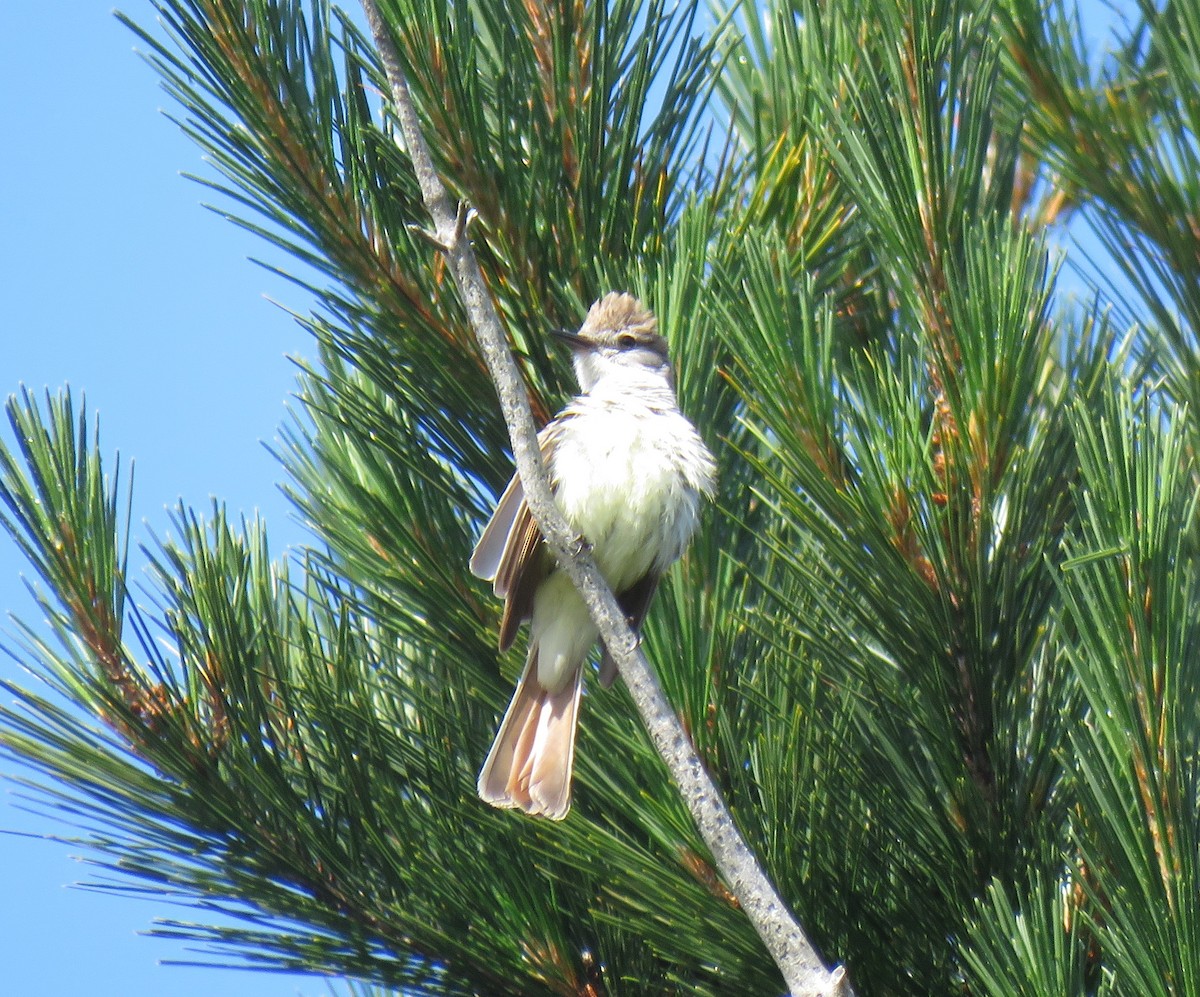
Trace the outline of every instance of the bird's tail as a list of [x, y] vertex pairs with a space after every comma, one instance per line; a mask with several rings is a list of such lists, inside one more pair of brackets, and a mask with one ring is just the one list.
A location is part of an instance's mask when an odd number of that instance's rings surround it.
[[493, 806], [520, 809], [530, 814], [557, 820], [564, 818], [570, 809], [573, 759], [583, 671], [579, 667], [559, 691], [550, 691], [537, 680], [537, 644], [531, 644], [525, 668], [478, 779], [477, 787], [480, 798]]

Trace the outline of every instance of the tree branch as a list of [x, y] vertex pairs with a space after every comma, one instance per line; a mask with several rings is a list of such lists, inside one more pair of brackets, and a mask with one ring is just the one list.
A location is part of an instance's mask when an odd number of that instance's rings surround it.
[[767, 878], [739, 832], [681, 723], [663, 694], [623, 614], [588, 550], [583, 548], [556, 503], [537, 442], [535, 426], [523, 382], [465, 231], [469, 213], [460, 205], [457, 211], [437, 174], [423, 136], [396, 47], [375, 0], [361, 0], [387, 76], [393, 109], [434, 227], [432, 238], [445, 255], [498, 393], [527, 503], [550, 549], [581, 594], [608, 650], [618, 667], [652, 739], [678, 786], [720, 873], [730, 887], [783, 974], [793, 997], [853, 997], [843, 967], [827, 971], [812, 945]]

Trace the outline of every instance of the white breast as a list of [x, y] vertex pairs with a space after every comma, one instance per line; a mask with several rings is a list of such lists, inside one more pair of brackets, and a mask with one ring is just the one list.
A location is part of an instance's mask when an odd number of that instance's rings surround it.
[[682, 553], [697, 525], [701, 493], [711, 492], [714, 471], [712, 459], [696, 431], [671, 403], [668, 407], [629, 404], [628, 397], [619, 401], [585, 396], [573, 403], [552, 456], [551, 473], [559, 502], [572, 526], [593, 545], [594, 555], [609, 584], [618, 591], [630, 586], [652, 569], [661, 572]]

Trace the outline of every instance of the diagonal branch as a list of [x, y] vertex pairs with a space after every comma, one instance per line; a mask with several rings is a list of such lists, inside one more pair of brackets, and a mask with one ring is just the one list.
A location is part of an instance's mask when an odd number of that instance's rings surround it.
[[433, 224], [433, 238], [445, 256], [498, 392], [527, 503], [550, 549], [580, 592], [610, 654], [617, 665], [653, 741], [679, 788], [718, 869], [737, 897], [783, 975], [793, 997], [853, 997], [842, 967], [829, 972], [750, 851], [640, 650], [639, 643], [588, 550], [581, 543], [557, 506], [537, 443], [536, 430], [521, 377], [465, 231], [469, 213], [462, 205], [456, 210], [436, 172], [416, 114], [398, 52], [375, 0], [362, 2], [388, 81], [392, 106]]

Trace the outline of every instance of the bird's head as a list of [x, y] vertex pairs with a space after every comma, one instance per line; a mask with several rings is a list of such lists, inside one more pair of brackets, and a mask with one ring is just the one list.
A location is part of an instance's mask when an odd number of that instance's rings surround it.
[[672, 378], [666, 339], [658, 334], [656, 318], [638, 299], [627, 293], [610, 292], [593, 304], [578, 332], [556, 331], [554, 335], [571, 345], [576, 373], [583, 393], [589, 392], [598, 382], [612, 378], [616, 382], [671, 383]]

